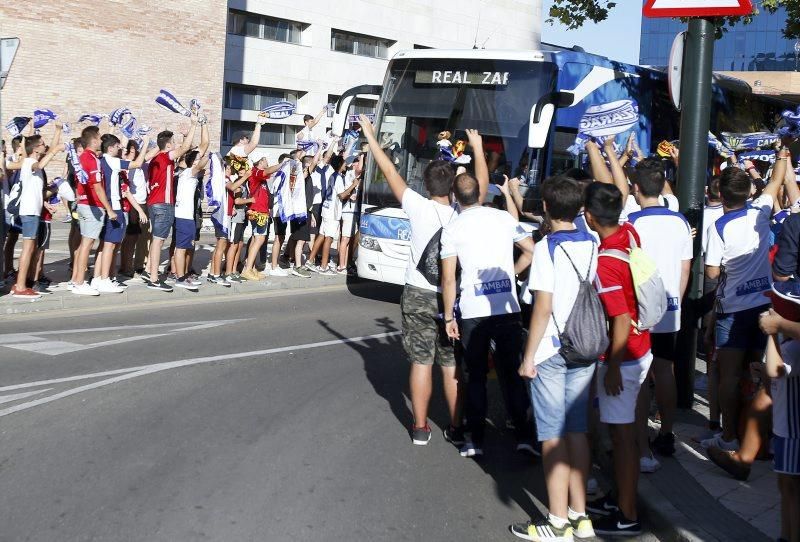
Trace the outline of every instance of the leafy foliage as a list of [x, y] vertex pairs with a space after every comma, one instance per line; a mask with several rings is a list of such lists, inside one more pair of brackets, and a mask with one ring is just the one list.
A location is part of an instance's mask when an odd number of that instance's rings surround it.
[[[588, 21], [596, 23], [606, 20], [617, 3], [610, 0], [554, 0], [549, 12], [549, 18], [545, 21], [551, 24], [558, 22], [570, 29], [578, 29]], [[742, 17], [731, 17], [719, 18], [715, 20], [718, 38], [732, 26], [739, 23], [748, 24], [759, 14], [759, 8], [773, 13], [782, 7], [786, 9], [787, 17], [786, 24], [782, 31], [784, 37], [791, 39], [800, 38], [800, 0], [757, 0], [753, 14]]]

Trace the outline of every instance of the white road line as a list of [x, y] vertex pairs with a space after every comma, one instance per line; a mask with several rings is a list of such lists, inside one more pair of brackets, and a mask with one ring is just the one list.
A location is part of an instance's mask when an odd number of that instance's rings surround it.
[[43, 393], [51, 390], [53, 388], [48, 388], [46, 389], [33, 391], [3, 396], [0, 396], [0, 404], [14, 401]]
[[[193, 365], [204, 364], [228, 360], [324, 347], [345, 344], [364, 342], [370, 340], [387, 338], [400, 335], [402, 331], [396, 331], [372, 335], [311, 343], [245, 352], [227, 354], [166, 362], [124, 369], [125, 373], [118, 376], [70, 389], [50, 396], [19, 404], [0, 410], [0, 417], [48, 403], [86, 391], [99, 388], [107, 385], [171, 369]], [[112, 372], [70, 377], [74, 380], [105, 374], [114, 374]], [[39, 382], [40, 384], [56, 382], [52, 380]], [[0, 388], [0, 391], [5, 391], [14, 386]], [[16, 389], [18, 389], [26, 384], [19, 384]], [[62, 382], [68, 379], [57, 379]]]
[[48, 385], [67, 382], [104, 377], [138, 371], [143, 367], [134, 367], [87, 374], [54, 379], [37, 381], [0, 387], [0, 392], [11, 391]]
[[0, 344], [8, 338], [32, 336], [53, 335], [107, 331], [161, 328], [176, 326], [203, 326], [218, 325], [243, 322], [249, 319], [228, 319], [230, 320], [208, 321], [202, 322], [198, 321], [194, 322], [169, 322], [153, 324], [127, 325], [76, 329], [47, 330], [21, 334], [16, 333], [8, 334], [0, 334]]

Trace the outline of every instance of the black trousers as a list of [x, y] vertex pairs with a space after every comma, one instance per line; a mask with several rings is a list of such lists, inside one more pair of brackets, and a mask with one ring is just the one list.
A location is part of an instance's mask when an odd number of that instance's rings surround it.
[[485, 420], [488, 409], [487, 382], [489, 354], [491, 341], [495, 343], [494, 365], [507, 410], [515, 425], [515, 435], [519, 441], [532, 440], [533, 430], [532, 422], [527, 419], [527, 410], [530, 404], [524, 380], [518, 374], [524, 347], [524, 337], [520, 313], [508, 314], [461, 320], [461, 341], [464, 348], [464, 361], [468, 379], [465, 400], [465, 411], [467, 422], [467, 430], [471, 432], [473, 441], [477, 445], [482, 445], [485, 431]]

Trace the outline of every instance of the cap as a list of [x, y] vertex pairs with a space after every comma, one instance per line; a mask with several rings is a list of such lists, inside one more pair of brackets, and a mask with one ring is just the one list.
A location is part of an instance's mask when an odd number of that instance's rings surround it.
[[786, 319], [793, 322], [800, 322], [800, 282], [794, 279], [783, 282], [775, 282], [770, 290], [763, 294], [771, 299], [773, 308], [777, 314]]

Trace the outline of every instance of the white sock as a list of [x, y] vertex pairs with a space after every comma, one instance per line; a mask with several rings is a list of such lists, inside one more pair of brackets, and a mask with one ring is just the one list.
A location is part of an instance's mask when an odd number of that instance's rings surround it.
[[555, 516], [552, 514], [548, 514], [548, 521], [554, 526], [558, 528], [562, 528], [568, 523], [568, 519]]
[[568, 519], [571, 520], [575, 520], [582, 516], [585, 516], [585, 511], [581, 513], [577, 512], [570, 507], [568, 507]]

